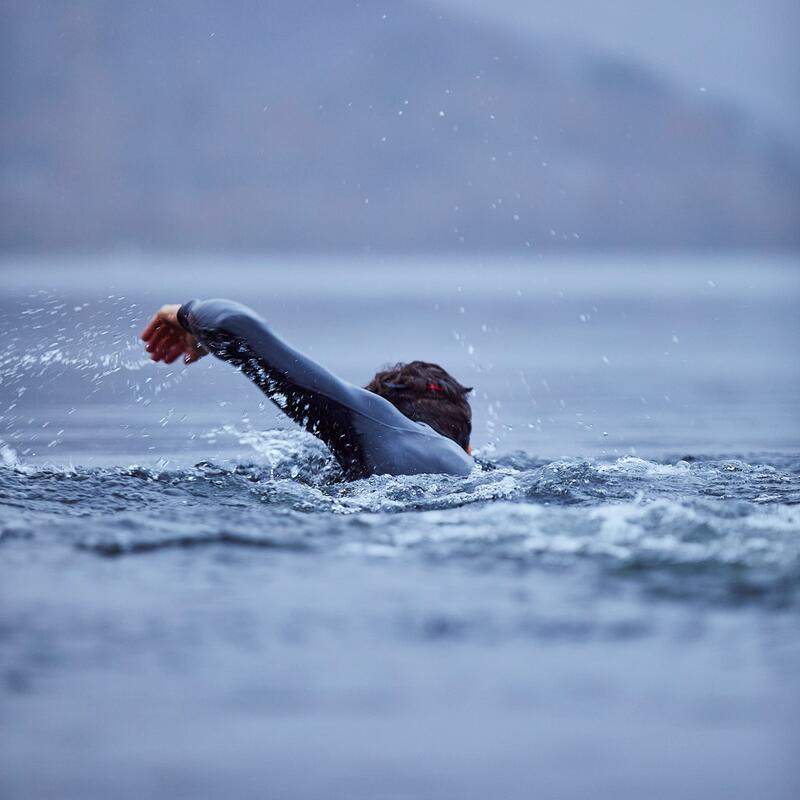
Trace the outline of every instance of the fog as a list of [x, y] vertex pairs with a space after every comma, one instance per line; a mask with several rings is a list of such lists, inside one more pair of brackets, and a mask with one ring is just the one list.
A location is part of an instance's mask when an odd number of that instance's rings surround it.
[[516, 4], [435, 3], [277, 2], [167, 2], [146, 6], [85, 2], [9, 2], [0, 11], [2, 74], [0, 81], [0, 247], [6, 250], [87, 251], [129, 246], [151, 249], [389, 253], [399, 251], [508, 251], [526, 254], [565, 250], [786, 249], [800, 244], [800, 154], [787, 123], [796, 55], [777, 21], [791, 15], [774, 1], [741, 15], [725, 13], [726, 27], [711, 34], [723, 14], [718, 3], [689, 13], [687, 4], [648, 5], [646, 14], [620, 2], [593, 12], [587, 4], [568, 3], [559, 10]]
[[617, 54], [659, 70], [669, 79], [689, 89], [703, 89], [748, 109], [758, 118], [796, 140], [800, 123], [800, 56], [796, 43], [796, 32], [800, 27], [800, 6], [792, 0], [707, 0], [701, 3], [683, 0], [666, 3], [656, 0], [606, 0], [600, 4], [591, 0], [565, 0], [559, 3], [533, 3], [522, 0], [433, 0], [444, 8], [466, 13], [481, 21], [506, 27], [524, 37], [548, 36]]

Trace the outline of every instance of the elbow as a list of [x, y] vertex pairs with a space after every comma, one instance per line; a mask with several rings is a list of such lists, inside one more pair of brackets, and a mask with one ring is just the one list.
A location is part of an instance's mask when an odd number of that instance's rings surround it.
[[258, 319], [252, 310], [239, 303], [224, 299], [208, 299], [210, 300], [194, 301], [190, 310], [190, 319], [195, 329], [208, 331], [219, 330], [224, 330], [239, 334], [244, 333]]

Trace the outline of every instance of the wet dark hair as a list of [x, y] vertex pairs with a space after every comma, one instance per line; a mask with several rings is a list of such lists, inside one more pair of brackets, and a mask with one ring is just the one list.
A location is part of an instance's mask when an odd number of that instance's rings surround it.
[[419, 361], [414, 361], [407, 363], [399, 363], [383, 371], [377, 373], [365, 388], [391, 402], [399, 411], [412, 420], [426, 423], [437, 432], [453, 440], [466, 450], [469, 446], [471, 430], [471, 408], [465, 396], [473, 389], [464, 386], [437, 364]]

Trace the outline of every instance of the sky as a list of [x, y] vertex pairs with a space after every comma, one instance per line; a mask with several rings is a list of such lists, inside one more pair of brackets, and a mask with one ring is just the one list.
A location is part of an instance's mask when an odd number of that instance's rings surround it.
[[796, 141], [800, 130], [800, 2], [796, 0], [560, 0], [551, 3], [532, 0], [427, 0], [477, 18], [506, 26], [520, 34], [541, 34], [589, 46], [646, 63], [686, 89], [710, 92], [750, 110]]
[[[486, 0], [363, 0], [233, 3], [228, 0], [157, 3], [62, 2], [22, 0], [0, 4], [0, 51], [10, 68], [0, 72], [0, 194], [0, 249], [103, 248], [129, 243], [153, 248], [390, 251], [580, 248], [589, 249], [796, 247], [800, 239], [800, 127], [790, 123], [800, 111], [792, 92], [794, 12], [783, 0], [700, 0], [696, 7], [683, 0]], [[759, 117], [780, 120], [774, 127], [758, 122]], [[736, 113], [736, 102], [758, 114]], [[392, 10], [407, 8], [394, 25]], [[535, 63], [543, 80], [532, 83]]]

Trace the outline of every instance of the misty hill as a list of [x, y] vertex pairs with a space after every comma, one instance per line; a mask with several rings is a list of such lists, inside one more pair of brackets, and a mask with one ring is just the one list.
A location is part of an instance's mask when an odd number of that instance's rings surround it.
[[0, 10], [0, 245], [4, 247], [91, 247], [130, 243], [161, 247], [305, 249], [328, 248], [542, 248], [550, 246], [775, 246], [800, 244], [800, 159], [797, 152], [757, 134], [742, 114], [713, 104], [704, 94], [683, 95], [638, 66], [587, 53], [557, 51], [545, 42], [536, 45], [447, 15], [420, 2], [313, 1], [108, 3], [101, 0], [7, 0]]

